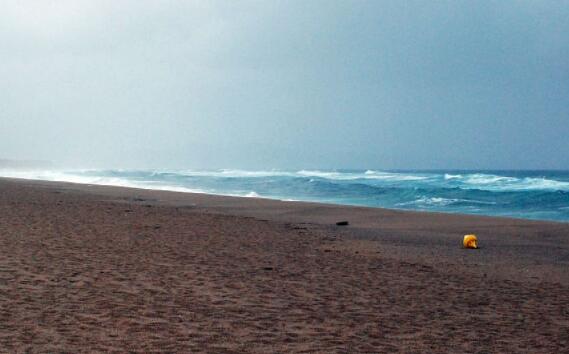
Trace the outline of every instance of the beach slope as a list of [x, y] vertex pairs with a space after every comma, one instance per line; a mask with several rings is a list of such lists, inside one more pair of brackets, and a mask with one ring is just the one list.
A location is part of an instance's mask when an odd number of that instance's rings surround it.
[[[412, 353], [479, 352], [555, 353], [569, 350], [569, 224], [459, 215], [407, 212], [390, 210], [146, 190], [61, 183], [0, 179], [0, 352], [165, 352], [266, 353], [270, 352], [343, 353], [406, 352]], [[461, 249], [462, 235], [476, 232], [482, 247], [478, 250]], [[349, 226], [335, 226], [341, 220], [349, 220]]]

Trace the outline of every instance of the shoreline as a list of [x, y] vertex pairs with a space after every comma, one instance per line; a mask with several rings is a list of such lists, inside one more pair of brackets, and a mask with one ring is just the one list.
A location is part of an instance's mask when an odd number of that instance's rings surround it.
[[[489, 352], [561, 352], [569, 348], [569, 273], [569, 225], [560, 223], [464, 215], [419, 212], [171, 192], [129, 188], [0, 178], [0, 322], [0, 346], [11, 352], [48, 352], [133, 351], [258, 353], [271, 352]], [[479, 234], [480, 250], [463, 250], [462, 237], [467, 233]], [[336, 226], [336, 221], [349, 220], [349, 226]]]
[[310, 205], [320, 205], [325, 207], [330, 206], [344, 208], [359, 208], [383, 211], [394, 211], [406, 213], [411, 213], [453, 215], [461, 217], [474, 217], [500, 219], [519, 221], [526, 221], [544, 223], [555, 223], [569, 225], [569, 221], [527, 218], [508, 216], [502, 216], [482, 214], [472, 214], [449, 211], [435, 211], [414, 209], [392, 208], [377, 206], [369, 206], [353, 204], [345, 204], [329, 202], [302, 200], [271, 198], [273, 197], [223, 194], [219, 194], [194, 191], [191, 190], [159, 189], [131, 186], [125, 186], [64, 181], [51, 181], [47, 180], [7, 177], [0, 176], [0, 180], [23, 182], [29, 182], [33, 184], [59, 184], [73, 186], [77, 186], [79, 190], [88, 191], [98, 191], [97, 187], [104, 188], [120, 188], [129, 189], [135, 191], [141, 191], [174, 193], [178, 193], [190, 195], [218, 197], [225, 198], [233, 198], [254, 199], [266, 201], [273, 201], [287, 203], [302, 203]]

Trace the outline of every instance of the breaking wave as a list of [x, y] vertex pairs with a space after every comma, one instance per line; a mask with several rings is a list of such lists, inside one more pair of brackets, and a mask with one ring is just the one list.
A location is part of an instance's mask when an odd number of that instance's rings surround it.
[[475, 173], [476, 174], [460, 175], [451, 175], [445, 174], [445, 179], [461, 183], [463, 188], [499, 191], [512, 191], [535, 190], [556, 190], [569, 191], [569, 181], [562, 181], [550, 179], [543, 177], [517, 177]]
[[235, 169], [209, 170], [137, 170], [115, 169], [111, 170], [46, 170], [42, 171], [0, 170], [0, 176], [17, 178], [151, 189], [248, 197], [321, 202], [379, 207], [519, 217], [569, 221], [569, 171], [442, 171], [438, 172], [428, 171], [336, 170], [258, 170], [254, 171]]

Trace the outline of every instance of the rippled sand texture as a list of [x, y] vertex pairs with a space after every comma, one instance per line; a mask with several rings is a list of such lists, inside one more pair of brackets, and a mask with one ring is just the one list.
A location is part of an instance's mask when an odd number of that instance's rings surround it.
[[258, 353], [281, 352], [313, 353], [432, 352], [493, 352], [560, 353], [569, 349], [569, 287], [566, 283], [490, 277], [477, 268], [470, 269], [448, 262], [409, 261], [387, 251], [380, 241], [353, 239], [340, 231], [311, 224], [278, 222], [249, 217], [212, 214], [199, 208], [163, 205], [137, 200], [113, 200], [92, 194], [18, 182], [0, 181], [0, 352], [20, 353], [69, 352], [165, 352]]

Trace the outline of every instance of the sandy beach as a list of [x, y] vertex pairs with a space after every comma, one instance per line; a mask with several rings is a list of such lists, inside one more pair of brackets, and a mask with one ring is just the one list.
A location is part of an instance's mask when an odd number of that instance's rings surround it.
[[[569, 223], [560, 223], [379, 209], [98, 186], [63, 183], [0, 179], [0, 353], [162, 352], [181, 353], [517, 353], [560, 353], [569, 351]], [[462, 236], [470, 232], [479, 235], [480, 250], [466, 250], [461, 247]], [[335, 226], [341, 220], [349, 220], [349, 226]]]

